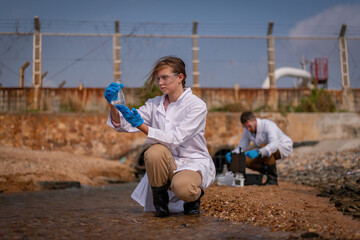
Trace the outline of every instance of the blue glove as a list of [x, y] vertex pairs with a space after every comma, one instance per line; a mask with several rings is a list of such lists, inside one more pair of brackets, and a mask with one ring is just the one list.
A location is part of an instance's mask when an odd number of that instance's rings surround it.
[[110, 105], [112, 100], [116, 100], [119, 90], [123, 88], [124, 86], [124, 84], [122, 83], [120, 84], [113, 82], [105, 89], [104, 96], [108, 103], [109, 103]]
[[121, 112], [124, 117], [132, 126], [133, 127], [137, 127], [141, 125], [144, 121], [141, 117], [140, 115], [135, 108], [132, 108], [131, 112], [130, 109], [127, 107], [123, 105], [115, 105], [116, 109], [117, 109]]
[[247, 156], [252, 159], [257, 158], [259, 155], [258, 150], [252, 150], [245, 152], [245, 154], [243, 155]]
[[232, 162], [231, 161], [231, 152], [227, 152], [229, 153], [226, 153], [225, 157], [228, 163]]

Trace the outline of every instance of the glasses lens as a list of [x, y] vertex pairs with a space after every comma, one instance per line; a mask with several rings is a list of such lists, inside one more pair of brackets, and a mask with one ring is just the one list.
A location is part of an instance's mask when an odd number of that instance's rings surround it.
[[160, 80], [163, 84], [167, 85], [171, 83], [175, 80], [175, 77], [173, 76], [177, 76], [180, 74], [176, 73], [173, 73], [169, 74], [163, 74], [165, 75], [156, 76], [156, 83], [159, 84]]

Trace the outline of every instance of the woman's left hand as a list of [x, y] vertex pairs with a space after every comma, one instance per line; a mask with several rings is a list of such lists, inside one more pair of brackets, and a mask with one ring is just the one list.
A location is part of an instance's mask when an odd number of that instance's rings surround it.
[[115, 105], [116, 109], [117, 109], [121, 112], [124, 117], [132, 126], [132, 127], [136, 127], [140, 126], [144, 122], [137, 110], [134, 108], [133, 107], [131, 111], [128, 107], [127, 107], [124, 105]]

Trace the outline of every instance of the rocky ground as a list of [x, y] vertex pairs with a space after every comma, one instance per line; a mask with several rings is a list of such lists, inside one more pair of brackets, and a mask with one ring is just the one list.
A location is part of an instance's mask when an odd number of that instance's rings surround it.
[[331, 202], [334, 203], [338, 210], [342, 211], [345, 215], [350, 215], [360, 220], [360, 147], [352, 148], [351, 144], [349, 149], [340, 151], [336, 151], [336, 147], [331, 149], [331, 141], [329, 144], [322, 152], [318, 151], [305, 151], [297, 150], [292, 154], [290, 158], [283, 161], [278, 164], [278, 168], [280, 175], [280, 179], [289, 182], [311, 186], [318, 188], [322, 192], [317, 195], [319, 196], [324, 197], [329, 197]]

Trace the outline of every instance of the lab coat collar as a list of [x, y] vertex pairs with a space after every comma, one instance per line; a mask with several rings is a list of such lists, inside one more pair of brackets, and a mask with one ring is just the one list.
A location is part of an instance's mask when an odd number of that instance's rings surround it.
[[[162, 95], [158, 106], [157, 109], [157, 111], [161, 113], [163, 115], [165, 115], [164, 101], [165, 101], [166, 94], [165, 94], [163, 95]], [[189, 88], [185, 88], [183, 93], [180, 96], [175, 103], [177, 103], [183, 99], [187, 94], [191, 94], [192, 92], [190, 86]]]
[[160, 101], [157, 108], [157, 111], [163, 115], [164, 116], [166, 115], [165, 112], [164, 104], [165, 98], [166, 95], [162, 95], [160, 99]]
[[190, 86], [189, 88], [185, 88], [184, 91], [177, 100], [178, 101], [182, 99], [188, 94], [190, 93], [191, 95], [192, 92]]

